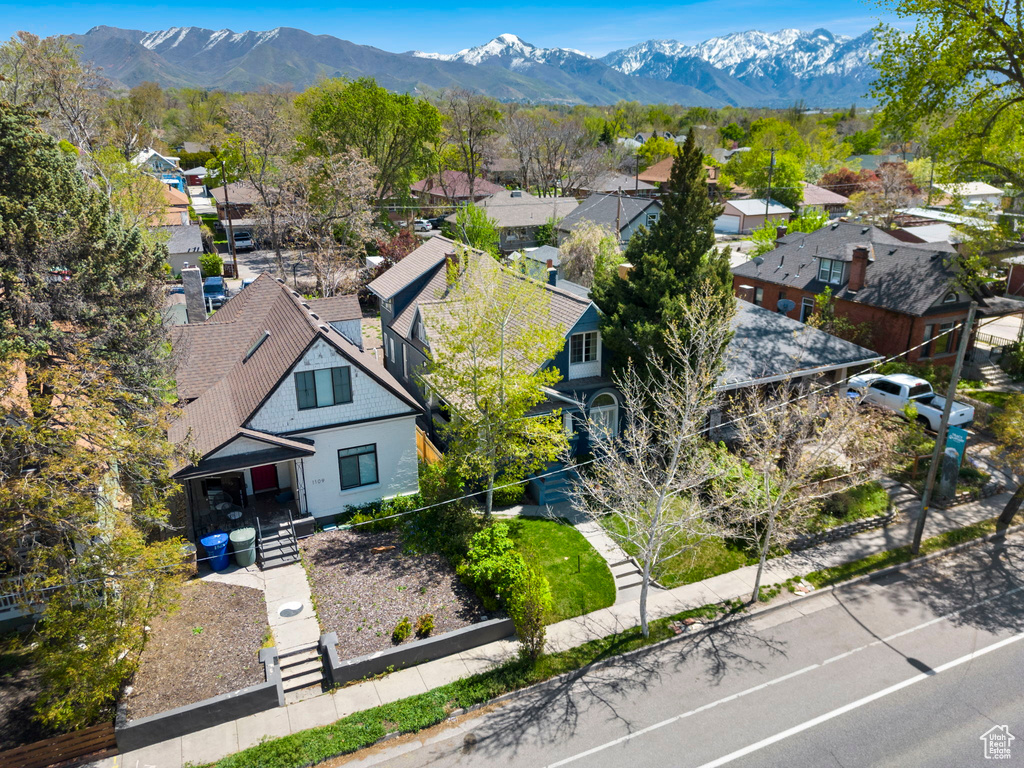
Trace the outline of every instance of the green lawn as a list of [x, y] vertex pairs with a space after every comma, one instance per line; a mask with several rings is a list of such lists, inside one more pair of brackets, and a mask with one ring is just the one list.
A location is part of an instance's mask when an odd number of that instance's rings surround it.
[[[702, 542], [690, 551], [664, 562], [654, 570], [654, 579], [664, 587], [671, 588], [699, 581], [749, 565], [757, 562], [757, 558], [746, 550], [741, 543], [722, 539], [709, 539]], [[614, 516], [607, 516], [601, 522], [610, 530], [621, 529], [621, 519]], [[628, 544], [624, 548], [630, 555], [637, 556]]]
[[809, 530], [813, 532], [825, 530], [847, 523], [884, 514], [889, 504], [889, 496], [885, 489], [877, 482], [871, 481], [836, 494], [823, 502], [820, 509], [809, 521]]
[[993, 405], [1000, 409], [1004, 409], [1009, 398], [1016, 393], [992, 391], [984, 391], [967, 391], [963, 393], [971, 398]]
[[615, 602], [616, 589], [613, 577], [605, 561], [575, 528], [562, 522], [535, 518], [518, 518], [510, 524], [510, 533], [523, 554], [534, 559], [550, 583], [553, 598], [552, 623], [591, 612], [611, 605]]

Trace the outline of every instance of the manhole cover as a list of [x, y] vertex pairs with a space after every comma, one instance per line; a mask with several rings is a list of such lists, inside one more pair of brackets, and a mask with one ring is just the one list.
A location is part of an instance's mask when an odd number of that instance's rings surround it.
[[278, 608], [278, 612], [281, 617], [291, 617], [299, 614], [303, 608], [303, 604], [300, 602], [294, 601], [296, 602], [288, 602], [283, 604]]

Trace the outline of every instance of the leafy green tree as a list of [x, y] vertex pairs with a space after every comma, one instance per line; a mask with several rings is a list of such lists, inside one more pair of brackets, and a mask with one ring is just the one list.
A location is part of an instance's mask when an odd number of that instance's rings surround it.
[[830, 287], [826, 287], [821, 293], [814, 297], [814, 311], [807, 321], [807, 325], [859, 345], [872, 348], [877, 329], [875, 324], [869, 321], [855, 323], [844, 316], [835, 314], [835, 301]]
[[499, 232], [496, 221], [488, 216], [485, 209], [474, 204], [470, 204], [460, 207], [456, 212], [456, 223], [450, 227], [452, 238], [472, 247], [497, 257], [500, 240]]
[[724, 141], [733, 142], [741, 142], [745, 135], [745, 130], [735, 122], [731, 122], [726, 125], [719, 128], [719, 134]]
[[141, 170], [124, 157], [119, 150], [113, 147], [103, 147], [88, 156], [98, 186], [108, 198], [112, 207], [119, 212], [127, 226], [143, 227], [160, 222], [156, 219], [167, 209], [166, 187], [163, 183]]
[[877, 128], [867, 129], [869, 130], [858, 131], [850, 135], [848, 139], [853, 154], [870, 154], [880, 147], [881, 141], [881, 131]]
[[796, 155], [776, 151], [774, 168], [771, 173], [771, 182], [769, 191], [769, 167], [771, 163], [771, 152], [767, 149], [753, 149], [734, 157], [723, 169], [720, 176], [722, 183], [742, 186], [752, 190], [755, 197], [763, 198], [770, 193], [771, 198], [788, 207], [794, 209], [798, 206], [803, 196], [804, 169]]
[[545, 400], [544, 389], [561, 380], [561, 372], [545, 364], [563, 349], [565, 330], [548, 322], [549, 294], [534, 281], [498, 266], [493, 259], [466, 251], [459, 257], [467, 261], [463, 274], [450, 276], [456, 285], [444, 303], [424, 306], [430, 356], [425, 384], [447, 404], [453, 416], [443, 432], [448, 444], [446, 457], [458, 462], [465, 476], [479, 478], [486, 493], [485, 517], [491, 516], [496, 478], [500, 475], [504, 481], [519, 481], [557, 459], [568, 445], [559, 410], [545, 415], [527, 417], [532, 408]]
[[649, 139], [637, 150], [637, 154], [640, 164], [641, 170], [645, 169], [668, 157], [673, 156], [676, 152], [677, 146], [675, 142], [660, 135]]
[[87, 725], [106, 712], [132, 670], [142, 646], [145, 624], [168, 603], [181, 559], [181, 541], [168, 536], [168, 498], [177, 488], [168, 475], [175, 455], [166, 438], [169, 414], [166, 342], [159, 312], [165, 251], [124, 220], [103, 193], [89, 184], [77, 168], [77, 158], [40, 130], [31, 111], [0, 102], [0, 312], [0, 543], [0, 559], [5, 569], [23, 576], [31, 597], [45, 596], [43, 620], [36, 626], [37, 654], [44, 684], [37, 713], [45, 725], [64, 729]]
[[[848, 142], [841, 140], [833, 129], [822, 127], [812, 132], [808, 137], [806, 158], [804, 162], [805, 180], [816, 184], [827, 173], [837, 171], [852, 164], [849, 157], [854, 154], [852, 145]], [[853, 159], [854, 168], [859, 167], [859, 161]]]
[[[709, 200], [700, 150], [691, 131], [675, 159], [662, 201], [663, 207], [660, 217], [649, 232], [642, 230], [632, 235], [624, 259], [633, 266], [626, 281], [609, 271], [595, 273], [592, 297], [602, 312], [602, 342], [613, 354], [612, 365], [622, 371], [633, 358], [639, 364], [651, 350], [663, 358], [667, 353], [664, 334], [669, 326], [678, 326], [685, 333], [682, 323], [691, 294], [707, 285], [713, 298], [709, 305], [715, 312], [732, 313], [734, 305], [728, 253], [715, 249], [714, 222], [723, 209]], [[722, 338], [722, 350], [729, 340]]]
[[417, 174], [429, 170], [431, 160], [430, 145], [439, 143], [441, 128], [441, 117], [438, 109], [425, 100], [405, 94], [394, 94], [376, 83], [373, 78], [363, 78], [353, 81], [335, 78], [328, 80], [308, 89], [296, 99], [296, 105], [304, 125], [303, 134], [299, 137], [307, 152], [323, 156], [335, 155], [354, 148], [377, 168], [375, 198], [379, 201], [393, 196], [404, 197]]
[[936, 157], [954, 164], [960, 176], [973, 179], [979, 172], [995, 173], [1024, 188], [1024, 137], [1018, 129], [1024, 119], [1024, 71], [1019, 64], [1024, 58], [1024, 37], [1020, 32], [1024, 19], [1024, 11], [1019, 4], [988, 3], [981, 0], [923, 2], [919, 0], [888, 0], [882, 6], [916, 24], [909, 32], [885, 25], [875, 31], [881, 50], [875, 65], [879, 73], [871, 92], [883, 105], [882, 126], [887, 132], [900, 136], [928, 134], [929, 145]]

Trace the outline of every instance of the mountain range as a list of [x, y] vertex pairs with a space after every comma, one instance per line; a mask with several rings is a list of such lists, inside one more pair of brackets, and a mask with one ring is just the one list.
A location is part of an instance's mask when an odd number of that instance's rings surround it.
[[99, 66], [116, 84], [129, 87], [145, 81], [155, 81], [165, 87], [186, 86], [242, 91], [276, 83], [303, 89], [323, 77], [374, 77], [384, 87], [400, 92], [423, 93], [447, 87], [461, 87], [488, 94], [504, 101], [607, 104], [623, 99], [651, 103], [664, 102], [698, 106], [787, 106], [801, 99], [809, 106], [832, 107], [866, 102], [865, 95], [874, 76], [870, 61], [875, 45], [870, 32], [855, 38], [834, 35], [823, 29], [806, 32], [790, 29], [772, 33], [750, 31], [721, 36], [692, 46], [669, 40], [652, 40], [596, 58], [575, 49], [536, 47], [511, 34], [503, 34], [483, 45], [448, 54], [415, 51], [396, 53], [287, 27], [262, 32], [176, 27], [154, 33], [101, 26], [70, 39], [81, 46], [82, 56]]

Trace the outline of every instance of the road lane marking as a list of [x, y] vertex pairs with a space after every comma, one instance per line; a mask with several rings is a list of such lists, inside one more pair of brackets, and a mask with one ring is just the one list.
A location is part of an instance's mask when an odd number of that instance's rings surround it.
[[836, 709], [705, 764], [698, 768], [717, 768], [839, 716], [960, 665], [1008, 645], [1024, 639], [1024, 633], [1020, 633], [942, 665], [927, 673], [923, 673]]
[[[890, 641], [944, 621], [991, 602], [1004, 599], [1024, 590], [1024, 585], [972, 604], [851, 650], [750, 688], [717, 700], [651, 725], [595, 747], [550, 764], [545, 768], [558, 768], [618, 745], [705, 711], [799, 676], [832, 663], [846, 658], [860, 651], [890, 642]], [[710, 764], [700, 768], [709, 768]], [[928, 676], [936, 671], [922, 676]]]

